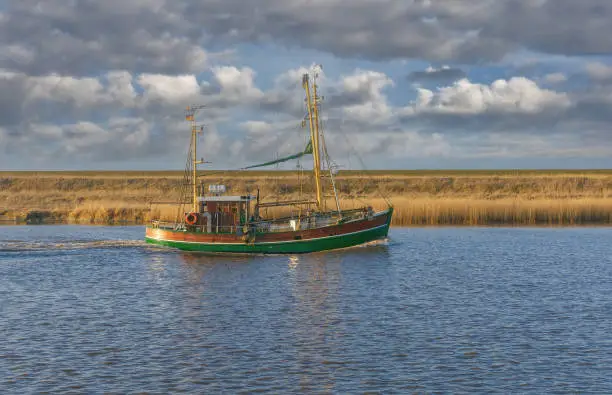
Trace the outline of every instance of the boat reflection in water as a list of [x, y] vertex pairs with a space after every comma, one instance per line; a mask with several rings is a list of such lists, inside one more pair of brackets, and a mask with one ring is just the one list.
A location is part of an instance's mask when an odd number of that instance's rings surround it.
[[[342, 377], [346, 378], [347, 370], [359, 361], [347, 347], [361, 341], [354, 338], [355, 329], [367, 322], [368, 318], [359, 315], [360, 308], [354, 305], [355, 298], [361, 291], [355, 285], [356, 277], [362, 278], [377, 267], [380, 274], [388, 269], [382, 265], [390, 247], [384, 244], [368, 247], [357, 247], [338, 251], [293, 255], [242, 255], [220, 256], [183, 252], [176, 253], [156, 252], [149, 266], [151, 273], [151, 284], [164, 307], [165, 319], [181, 324], [181, 339], [166, 339], [170, 342], [180, 342], [195, 354], [192, 358], [202, 361], [197, 377], [216, 377], [223, 371], [222, 385], [226, 388], [235, 380], [252, 388], [259, 388], [267, 377], [275, 377], [276, 384], [290, 388], [298, 388], [306, 392], [342, 392]], [[216, 387], [211, 383], [210, 389], [213, 393]], [[162, 309], [152, 308], [161, 315]]]

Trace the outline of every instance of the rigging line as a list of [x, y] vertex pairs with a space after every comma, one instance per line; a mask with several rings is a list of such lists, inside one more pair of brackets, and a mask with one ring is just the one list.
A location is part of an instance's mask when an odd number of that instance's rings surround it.
[[[303, 148], [297, 153], [287, 156], [279, 157], [278, 153], [278, 149], [289, 146], [291, 144], [287, 142], [283, 143], [277, 139], [275, 146], [277, 150], [275, 152], [275, 156], [274, 160], [270, 160], [267, 162], [253, 165], [245, 166], [238, 169], [241, 170], [245, 170], [254, 168], [270, 166], [279, 164], [291, 160], [296, 159], [302, 156], [312, 153], [312, 145], [310, 142]], [[278, 132], [274, 137], [278, 137], [281, 136], [282, 132]], [[295, 130], [299, 132], [299, 127]], [[266, 144], [269, 146], [272, 144]], [[275, 167], [278, 169], [278, 166]]]
[[[338, 196], [335, 179], [330, 161], [330, 157], [328, 153], [326, 142], [325, 142], [323, 121], [320, 121], [320, 133], [325, 159], [330, 176], [331, 181], [338, 213], [342, 218], [342, 213]], [[321, 104], [318, 105], [321, 106]]]
[[187, 192], [187, 186], [190, 185], [191, 171], [193, 155], [192, 154], [192, 147], [193, 141], [191, 141], [189, 147], [187, 157], [187, 161], [184, 172], [183, 181], [180, 190], [180, 194], [181, 204], [178, 206], [175, 221], [178, 225], [181, 215], [181, 211], [183, 211], [185, 205], [184, 201], [186, 200]]
[[[283, 147], [287, 145], [286, 141], [284, 144], [280, 139], [281, 133], [280, 131], [275, 135], [276, 141], [276, 156], [275, 160], [279, 160], [281, 158], [278, 154], [278, 150], [283, 148]], [[278, 177], [274, 177], [273, 187], [276, 195], [280, 197], [279, 183], [279, 179]], [[278, 169], [279, 163], [276, 163], [275, 166], [278, 171]], [[290, 209], [293, 210], [293, 208]], [[296, 129], [297, 131], [297, 126]]]
[[[361, 165], [364, 171], [368, 171], [362, 159], [358, 152], [354, 149], [342, 127], [340, 131], [343, 136], [344, 137], [349, 148], [357, 158]], [[379, 184], [376, 182], [372, 176], [366, 173], [367, 178], [376, 185], [376, 188], [380, 195], [387, 204], [391, 208], [392, 204], [390, 200], [382, 191]]]
[[[307, 177], [304, 177], [304, 166], [302, 166], [302, 161], [298, 158], [297, 166], [298, 176], [298, 183], [300, 186], [300, 200], [302, 200], [304, 195], [304, 181]], [[302, 145], [308, 141], [310, 141], [310, 135], [309, 135], [305, 133], [304, 132]], [[302, 206], [299, 206], [298, 218], [302, 218]], [[310, 210], [310, 203], [308, 206], [308, 210]], [[300, 129], [302, 128], [298, 128], [298, 130]]]

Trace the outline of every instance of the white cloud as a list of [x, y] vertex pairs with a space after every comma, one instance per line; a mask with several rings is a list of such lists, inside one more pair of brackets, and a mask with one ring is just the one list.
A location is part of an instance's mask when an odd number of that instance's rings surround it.
[[556, 134], [553, 142], [549, 136], [541, 136], [527, 133], [513, 134], [490, 133], [477, 139], [469, 136], [459, 143], [465, 146], [456, 152], [456, 157], [489, 159], [504, 158], [542, 158], [547, 157], [554, 158], [608, 156], [612, 150], [612, 145], [608, 142], [593, 143], [582, 141], [582, 137], [572, 133], [561, 132]]
[[[267, 91], [261, 100], [262, 105], [267, 109], [273, 112], [282, 112], [298, 116], [306, 114], [305, 93], [302, 84], [303, 75], [309, 73], [314, 70], [315, 65], [313, 63], [310, 67], [302, 66], [284, 71], [274, 78], [273, 88]], [[328, 92], [332, 90], [336, 81], [331, 81], [327, 79], [325, 71], [319, 69], [318, 74], [317, 83], [321, 86], [326, 86]]]
[[[215, 68], [214, 77], [219, 86], [219, 91], [215, 92], [209, 81], [198, 81], [194, 74], [173, 75], [145, 73], [135, 76], [126, 71], [111, 71], [99, 77], [76, 77], [53, 74], [45, 76], [29, 76], [19, 73], [0, 69], [0, 81], [9, 82], [25, 92], [25, 103], [15, 103], [33, 106], [40, 102], [64, 104], [67, 115], [69, 109], [92, 110], [102, 106], [109, 106], [117, 110], [136, 109], [148, 111], [154, 107], [159, 112], [160, 105], [168, 111], [174, 112], [190, 104], [197, 103], [210, 104], [211, 109], [253, 103], [264, 98], [264, 93], [255, 85], [253, 70], [248, 68], [240, 69], [231, 67]], [[5, 95], [10, 93], [5, 90]]]
[[340, 85], [343, 94], [352, 95], [358, 94], [363, 96], [361, 102], [356, 104], [345, 106], [343, 110], [345, 116], [355, 120], [365, 121], [373, 123], [383, 122], [389, 119], [392, 114], [392, 110], [387, 101], [387, 96], [382, 92], [385, 88], [394, 86], [393, 80], [383, 73], [373, 71], [361, 70], [357, 70], [354, 74], [342, 78]]
[[77, 107], [86, 107], [94, 105], [101, 101], [104, 94], [104, 87], [97, 78], [86, 77], [82, 78], [54, 75], [39, 77], [27, 77], [27, 84], [28, 98], [31, 100], [50, 100], [62, 102], [72, 102]]
[[[395, 132], [376, 132], [371, 134], [364, 134], [353, 140], [359, 153], [367, 154], [369, 150], [371, 154], [379, 154], [386, 155], [391, 158], [420, 158], [441, 157], [450, 155], [452, 151], [452, 147], [442, 134], [436, 133], [422, 133], [411, 130], [403, 130]], [[378, 146], [372, 143], [372, 141], [378, 141]]]
[[466, 77], [466, 73], [462, 70], [458, 68], [451, 67], [447, 65], [443, 65], [439, 69], [429, 65], [424, 71], [413, 71], [408, 76], [408, 80], [416, 84], [419, 84], [425, 82], [429, 82], [442, 83], [447, 81], [450, 82], [458, 80]]
[[133, 77], [128, 71], [115, 71], [107, 73], [106, 77], [108, 84], [107, 90], [113, 101], [117, 102], [126, 107], [133, 107], [137, 96], [133, 83]]
[[5, 47], [0, 54], [0, 61], [9, 62], [24, 65], [29, 64], [33, 62], [36, 56], [35, 52], [31, 49], [19, 44], [13, 44]]
[[107, 12], [119, 15], [124, 14], [130, 14], [137, 15], [144, 11], [151, 11], [155, 13], [161, 12], [166, 4], [166, 0], [128, 0], [130, 1], [122, 0], [104, 0], [104, 7]]
[[[308, 74], [312, 68], [302, 67], [292, 69], [288, 70], [282, 73], [275, 78], [275, 86], [282, 89], [297, 88], [302, 89], [301, 81], [304, 74]], [[318, 77], [319, 82], [325, 84], [325, 74], [323, 70], [321, 70]]]
[[525, 113], [532, 114], [542, 112], [551, 109], [567, 109], [571, 103], [567, 94], [541, 88], [533, 81], [523, 77], [515, 77], [508, 80], [498, 80], [489, 85], [473, 83], [466, 79], [459, 80], [451, 86], [439, 88], [436, 92], [426, 89], [418, 89], [418, 96], [414, 104], [403, 111], [407, 115], [423, 113], [433, 113], [475, 115], [489, 112], [498, 113]]
[[247, 132], [243, 139], [246, 144], [239, 146], [242, 149], [241, 154], [244, 158], [256, 160], [262, 159], [271, 159], [276, 155], [286, 155], [295, 153], [302, 150], [308, 139], [308, 129], [299, 130], [298, 128], [300, 123], [299, 119], [284, 120], [276, 119], [273, 121], [250, 120], [241, 123], [240, 127]]
[[544, 80], [549, 83], [554, 84], [561, 83], [567, 81], [567, 77], [565, 74], [558, 72], [554, 73], [547, 74], [544, 78]]
[[186, 38], [175, 37], [168, 33], [164, 33], [159, 37], [141, 30], [135, 38], [136, 41], [142, 42], [142, 46], [141, 50], [151, 57], [151, 65], [160, 70], [168, 70], [176, 68], [179, 63], [180, 67], [190, 72], [199, 72], [204, 71], [208, 60], [208, 53], [202, 48], [189, 42]]
[[29, 76], [20, 73], [3, 71], [0, 70], [0, 79], [15, 84], [19, 89], [24, 91], [24, 102], [17, 104], [36, 107], [37, 103], [46, 102], [62, 103], [72, 108], [83, 109], [92, 109], [98, 106], [113, 104], [117, 106], [133, 106], [137, 96], [132, 81], [132, 76], [127, 72], [117, 71], [111, 72], [101, 77], [76, 77], [53, 74], [45, 76]]
[[235, 158], [239, 156], [244, 147], [244, 143], [243, 142], [239, 140], [234, 140], [236, 141], [232, 142], [229, 149], [231, 156]]
[[123, 144], [132, 149], [136, 149], [146, 145], [151, 137], [150, 133], [151, 125], [141, 118], [111, 118], [108, 123], [108, 127], [115, 139], [121, 137]]
[[198, 96], [200, 91], [200, 86], [194, 75], [182, 75], [174, 76], [158, 74], [142, 74], [137, 79], [138, 84], [144, 89], [144, 98], [171, 104], [181, 104], [190, 103], [194, 98]]
[[63, 125], [62, 128], [64, 136], [64, 142], [63, 147], [67, 154], [78, 155], [81, 157], [86, 157], [90, 156], [95, 147], [101, 147], [101, 144], [108, 142], [113, 137], [106, 129], [99, 125], [91, 122], [83, 121], [75, 124]]
[[[435, 0], [404, 1], [349, 0], [265, 0], [248, 7], [243, 0], [110, 0], [106, 1], [12, 0], [0, 13], [0, 117], [2, 146], [20, 140], [14, 147], [55, 144], [61, 154], [70, 147], [80, 155], [113, 152], [116, 159], [133, 154], [152, 155], [179, 145], [186, 130], [182, 108], [191, 103], [207, 104], [205, 118], [211, 133], [206, 144], [220, 160], [236, 154], [267, 157], [271, 150], [289, 150], [281, 137], [286, 138], [299, 122], [305, 110], [301, 78], [311, 67], [296, 67], [294, 55], [330, 58], [331, 68], [319, 76], [324, 113], [331, 135], [342, 119], [351, 126], [352, 137], [388, 155], [459, 155], [454, 147], [459, 135], [475, 137], [476, 142], [493, 131], [512, 137], [522, 130], [557, 136], [570, 130], [581, 138], [609, 139], [612, 68], [605, 59], [612, 51], [610, 39], [612, 4], [609, 0]], [[532, 76], [537, 64], [556, 67], [543, 77], [516, 77], [487, 83], [467, 79], [463, 68], [476, 63], [486, 77], [490, 63], [495, 63], [495, 74]], [[584, 55], [596, 54], [602, 61], [588, 64], [585, 71], [591, 79], [578, 89], [564, 81], [586, 62]], [[404, 75], [389, 59], [436, 65]], [[274, 78], [266, 73], [285, 64], [295, 67]], [[241, 53], [244, 44], [263, 44], [259, 53]], [[523, 55], [531, 58], [515, 64], [494, 62]], [[429, 88], [413, 91], [406, 81]], [[243, 141], [249, 136], [258, 138], [260, 145]], [[256, 68], [263, 56], [269, 68]], [[321, 10], [325, 12], [304, 12], [305, 6]], [[282, 56], [266, 51], [281, 47]], [[264, 89], [257, 77], [273, 85]], [[352, 69], [367, 63], [372, 70]], [[511, 147], [511, 142], [499, 139], [500, 144]], [[578, 138], [571, 144], [586, 144]]]
[[271, 131], [273, 127], [269, 122], [262, 121], [258, 120], [252, 120], [246, 121], [241, 123], [240, 126], [248, 132], [248, 133], [256, 135], [262, 135], [267, 133]]
[[586, 70], [589, 76], [593, 79], [597, 81], [607, 81], [612, 80], [612, 67], [605, 64], [598, 62], [593, 63], [586, 64]]
[[[612, 47], [610, 42], [612, 5], [609, 0], [591, 0], [584, 2], [573, 0], [538, 1], [530, 0], [447, 0], [425, 1], [385, 0], [333, 1], [273, 0], [259, 1], [256, 6], [246, 6], [243, 0], [206, 0], [195, 2], [187, 0], [111, 0], [107, 1], [11, 0], [10, 5], [0, 15], [0, 66], [33, 74], [94, 75], [116, 69], [129, 70], [136, 75], [143, 72], [170, 74], [190, 73], [199, 74], [212, 58], [204, 48], [209, 42], [230, 47], [238, 43], [263, 43], [326, 52], [338, 58], [381, 60], [394, 59], [413, 59], [449, 63], [477, 63], [501, 60], [504, 56], [522, 50], [533, 52], [574, 56], [609, 54]], [[324, 12], [309, 12], [321, 6]]]
[[229, 99], [236, 101], [244, 101], [257, 99], [262, 97], [263, 93], [255, 85], [254, 79], [255, 77], [255, 72], [251, 68], [245, 67], [240, 69], [232, 66], [223, 66], [221, 67], [214, 67], [212, 71], [215, 79], [218, 83], [221, 89], [221, 95]]
[[226, 142], [214, 125], [208, 125], [204, 134], [201, 140], [202, 141], [201, 150], [198, 152], [203, 156], [204, 160], [209, 160], [214, 161], [216, 158], [226, 162], [231, 162], [231, 159], [226, 156], [226, 153], [228, 149]]
[[[65, 157], [75, 162], [86, 160], [95, 167], [96, 160], [130, 160], [167, 154], [182, 159], [188, 142], [188, 125], [184, 122], [182, 108], [195, 102], [209, 105], [205, 117], [206, 129], [201, 141], [202, 155], [219, 167], [234, 168], [302, 150], [308, 131], [298, 129], [304, 107], [304, 92], [301, 85], [302, 75], [310, 68], [300, 67], [281, 72], [267, 91], [257, 85], [253, 68], [224, 66], [212, 68], [211, 81], [199, 81], [194, 74], [173, 75], [144, 73], [134, 75], [127, 71], [112, 71], [97, 78], [54, 75], [32, 76], [0, 69], [0, 81], [14, 81], [25, 93], [23, 108], [28, 116], [2, 132], [3, 147], [27, 146], [38, 152], [53, 152], [46, 160], [53, 162]], [[519, 147], [534, 141], [524, 138], [530, 133], [553, 135], [550, 148], [524, 150], [543, 155], [547, 152], [560, 155], [579, 154], [598, 144], [579, 140], [588, 135], [603, 138], [601, 125], [590, 117], [589, 126], [581, 121], [591, 111], [600, 111], [598, 106], [609, 105], [603, 92], [583, 97], [543, 88], [530, 79], [518, 77], [486, 83], [478, 83], [463, 79], [435, 90], [418, 89], [413, 103], [406, 107], [393, 103], [387, 95], [397, 85], [389, 75], [375, 70], [356, 69], [352, 72], [333, 77], [322, 74], [319, 80], [320, 94], [326, 98], [323, 106], [326, 136], [332, 157], [348, 155], [342, 133], [349, 133], [349, 139], [360, 154], [384, 159], [463, 157], [489, 157], [518, 156]], [[576, 148], [554, 143], [555, 139], [571, 129], [576, 135]], [[65, 122], [56, 124], [53, 117], [56, 103], [60, 103]], [[301, 111], [283, 112], [278, 110], [288, 103]], [[488, 137], [496, 133], [509, 139], [498, 139], [497, 147]], [[46, 108], [51, 109], [51, 117], [40, 111]]]

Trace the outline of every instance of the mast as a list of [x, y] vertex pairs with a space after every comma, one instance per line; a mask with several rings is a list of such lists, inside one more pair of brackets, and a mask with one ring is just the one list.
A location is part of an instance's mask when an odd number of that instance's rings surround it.
[[[319, 177], [321, 177], [320, 173], [321, 171], [321, 162], [320, 155], [323, 150], [319, 148], [321, 143], [325, 148], [323, 134], [321, 130], [321, 122], [319, 116], [319, 107], [320, 99], [317, 93], [318, 86], [317, 81], [318, 74], [315, 69], [313, 77], [313, 100], [314, 118], [315, 132], [317, 137], [316, 140], [316, 151], [318, 159], [317, 159], [319, 171]], [[332, 184], [334, 184], [334, 193], [335, 191], [335, 184], [332, 175]], [[327, 157], [327, 163], [329, 169], [329, 161]], [[326, 210], [326, 202], [324, 201], [324, 205]], [[336, 198], [336, 202], [338, 205], [337, 198]], [[331, 174], [331, 167], [330, 170], [330, 176]], [[320, 65], [317, 67], [321, 67]]]
[[197, 160], [197, 135], [202, 133], [204, 126], [200, 126], [199, 131], [195, 118], [195, 113], [206, 106], [200, 105], [194, 105], [192, 106], [188, 106], [186, 112], [186, 120], [191, 121], [191, 144], [192, 150], [191, 154], [192, 162], [192, 175], [191, 179], [192, 193], [192, 212], [198, 212], [197, 191], [197, 165], [204, 163], [203, 159]]
[[[322, 153], [326, 162], [333, 189], [336, 206], [338, 212], [341, 218], [342, 214], [338, 197], [334, 176], [332, 167], [327, 149], [325, 142], [324, 134], [322, 130], [322, 123], [319, 117], [319, 112], [320, 108], [319, 106], [320, 98], [318, 97], [317, 90], [318, 86], [316, 82], [318, 75], [315, 70], [313, 80], [314, 102], [315, 127], [318, 138], [317, 139], [317, 146], [320, 142], [321, 146], [321, 150], [317, 149], [319, 155]], [[318, 67], [322, 67], [320, 64]], [[319, 161], [320, 164], [320, 158]]]
[[317, 206], [319, 210], [321, 210], [322, 204], [322, 193], [320, 175], [320, 161], [319, 152], [318, 129], [318, 113], [316, 99], [317, 101], [316, 92], [316, 82], [314, 85], [314, 101], [311, 95], [309, 80], [309, 74], [303, 74], [303, 87], [306, 92], [308, 115], [313, 153], [313, 169], [315, 181]]

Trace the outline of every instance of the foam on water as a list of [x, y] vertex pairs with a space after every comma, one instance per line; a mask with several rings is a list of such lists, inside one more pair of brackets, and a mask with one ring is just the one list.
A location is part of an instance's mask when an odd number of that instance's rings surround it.
[[88, 240], [62, 241], [60, 242], [46, 241], [35, 242], [29, 241], [10, 240], [0, 242], [0, 252], [24, 252], [35, 251], [58, 250], [73, 250], [94, 249], [105, 248], [103, 249], [120, 248], [144, 247], [149, 245], [143, 240], [102, 240], [94, 241]]

